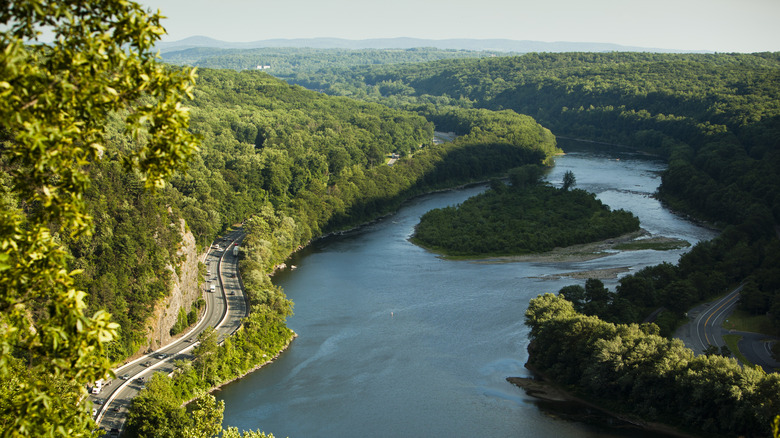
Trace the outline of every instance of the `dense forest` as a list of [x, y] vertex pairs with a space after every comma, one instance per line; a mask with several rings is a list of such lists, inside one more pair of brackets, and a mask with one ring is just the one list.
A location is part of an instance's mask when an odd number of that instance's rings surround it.
[[[553, 136], [529, 117], [506, 111], [500, 113], [455, 109], [441, 112], [439, 116], [461, 126], [466, 132], [454, 142], [434, 146], [432, 124], [417, 114], [341, 98], [333, 98], [284, 83], [261, 72], [236, 72], [225, 70], [201, 70], [192, 110], [192, 130], [202, 139], [201, 153], [191, 161], [187, 174], [173, 176], [171, 191], [182, 215], [200, 243], [207, 243], [220, 230], [244, 216], [247, 235], [242, 244], [241, 275], [252, 309], [241, 330], [230, 341], [206, 351], [195, 351], [197, 358], [192, 365], [181, 364], [181, 372], [171, 381], [157, 379], [153, 386], [157, 390], [142, 392], [129, 416], [128, 429], [134, 436], [155, 436], [192, 426], [179, 405], [204, 390], [239, 376], [278, 353], [291, 336], [283, 321], [292, 312], [292, 304], [281, 289], [271, 283], [268, 274], [297, 248], [323, 233], [362, 223], [394, 209], [404, 200], [423, 192], [505, 173], [509, 168], [527, 164], [540, 165], [558, 151]], [[384, 159], [392, 153], [402, 157], [390, 167]]]
[[[558, 151], [553, 136], [530, 118], [506, 111], [501, 113], [455, 110], [438, 115], [465, 130], [456, 143], [432, 145], [433, 124], [420, 115], [375, 104], [327, 96], [286, 84], [264, 73], [202, 69], [190, 105], [190, 131], [199, 138], [200, 150], [187, 161], [187, 171], [174, 174], [168, 186], [152, 191], [145, 190], [141, 175], [125, 172], [121, 158], [122, 152], [137, 147], [136, 141], [126, 135], [122, 117], [108, 116], [104, 130], [105, 154], [84, 168], [91, 180], [84, 195], [87, 211], [94, 220], [92, 236], [59, 234], [69, 253], [71, 269], [80, 269], [76, 286], [87, 291], [87, 312], [108, 311], [119, 325], [117, 337], [106, 347], [109, 359], [116, 361], [135, 353], [145, 340], [146, 320], [155, 304], [170, 293], [170, 266], [178, 266], [180, 238], [177, 223], [183, 218], [201, 248], [232, 224], [247, 218], [241, 271], [253, 311], [240, 336], [220, 349], [207, 377], [196, 379], [184, 374], [187, 385], [177, 391], [180, 402], [193, 393], [231, 378], [273, 355], [290, 335], [283, 322], [293, 306], [280, 289], [272, 285], [267, 274], [300, 245], [325, 232], [359, 224], [393, 210], [406, 198], [432, 189], [500, 175], [512, 167], [530, 163], [541, 164]], [[392, 152], [404, 156], [392, 166], [386, 165], [386, 159]], [[16, 202], [6, 187], [8, 204]], [[203, 370], [196, 362], [192, 376]], [[4, 154], [5, 171], [12, 169]], [[241, 367], [234, 360], [243, 357]]]
[[[557, 135], [621, 144], [661, 155], [670, 163], [662, 178], [659, 197], [672, 208], [725, 230], [717, 241], [699, 244], [674, 270], [677, 276], [657, 278], [640, 274], [635, 282], [627, 278], [617, 294], [649, 296], [641, 307], [622, 314], [640, 317], [649, 306], [675, 304], [673, 296], [684, 290], [686, 305], [722, 292], [726, 286], [746, 281], [749, 287], [742, 293], [741, 307], [757, 315], [767, 315], [780, 328], [780, 269], [776, 257], [780, 211], [780, 55], [776, 53], [736, 54], [566, 53], [542, 53], [511, 57], [445, 60], [423, 64], [354, 67], [350, 69], [323, 69], [320, 82], [314, 83], [304, 76], [299, 83], [334, 94], [346, 94], [424, 112], [443, 104], [495, 110], [509, 109], [532, 116]], [[673, 315], [664, 315], [672, 321], [684, 315], [677, 304]], [[392, 84], [399, 93], [392, 93], [386, 84]], [[640, 291], [632, 288], [644, 284]]]
[[[3, 299], [0, 422], [30, 435], [89, 435], [89, 415], [81, 400], [84, 383], [105, 375], [108, 365], [135, 353], [145, 340], [147, 316], [170, 292], [171, 273], [181, 260], [181, 219], [201, 249], [233, 223], [247, 219], [241, 269], [252, 312], [235, 338], [217, 347], [212, 332], [203, 332], [195, 363], [182, 365], [179, 380], [155, 379], [151, 399], [139, 398], [131, 425], [136, 434], [154, 436], [198, 428], [198, 415], [186, 416], [180, 403], [264, 361], [293, 336], [283, 322], [293, 306], [267, 275], [295, 249], [322, 234], [360, 224], [393, 210], [405, 199], [430, 190], [489, 178], [527, 164], [548, 164], [558, 149], [549, 125], [557, 134], [626, 144], [662, 155], [670, 162], [658, 195], [673, 207], [724, 228], [721, 238], [697, 246], [675, 266], [661, 265], [624, 278], [615, 294], [590, 283], [576, 305], [615, 322], [635, 320], [657, 305], [667, 307], [671, 325], [688, 304], [722, 292], [729, 285], [745, 281], [744, 308], [780, 321], [780, 271], [777, 230], [780, 213], [780, 55], [532, 54], [519, 57], [483, 57], [478, 54], [419, 49], [393, 55], [369, 51], [321, 66], [323, 55], [314, 53], [304, 71], [291, 64], [286, 80], [341, 96], [326, 96], [257, 71], [200, 69], [195, 86], [195, 73], [158, 64], [149, 50], [159, 35], [159, 16], [148, 17], [137, 4], [108, 0], [74, 18], [69, 0], [15, 7], [4, 16], [0, 113], [0, 214], [3, 218], [0, 272]], [[723, 416], [710, 421], [695, 408], [689, 412], [698, 427], [715, 431], [762, 431], [765, 412], [757, 393], [773, 403], [776, 381], [734, 371], [734, 384], [722, 387], [722, 395], [742, 399], [737, 405], [722, 403]], [[57, 48], [30, 44], [42, 22], [59, 35]], [[559, 316], [592, 323], [599, 331], [624, 330], [590, 316], [573, 316], [563, 304]], [[528, 319], [536, 341], [556, 332], [545, 324], [558, 318]], [[616, 397], [640, 379], [615, 375], [610, 384]], [[433, 129], [455, 131], [460, 137], [448, 144], [432, 144]], [[209, 57], [211, 64], [267, 63], [263, 59]], [[682, 369], [681, 373], [732, 372], [729, 363], [716, 362], [715, 372], [706, 367]], [[632, 331], [636, 345], [654, 337], [654, 325]], [[208, 398], [199, 398], [195, 412], [220, 411]], [[587, 354], [559, 358], [574, 368]], [[655, 386], [660, 393], [679, 390], [664, 380]], [[461, 58], [412, 65], [402, 62], [451, 57]], [[649, 416], [665, 414], [639, 402]], [[401, 157], [391, 166], [386, 160], [391, 154]], [[539, 356], [539, 366], [554, 367]]]
[[[483, 127], [449, 145], [432, 146], [433, 125], [421, 116], [375, 104], [329, 97], [286, 84], [261, 72], [238, 72], [202, 69], [191, 105], [191, 131], [200, 138], [200, 152], [187, 162], [188, 170], [174, 175], [168, 187], [154, 192], [144, 191], [140, 177], [121, 173], [121, 163], [113, 157], [112, 148], [128, 147], [118, 118], [111, 118], [105, 132], [110, 141], [106, 159], [91, 164], [92, 183], [85, 197], [96, 229], [91, 239], [65, 239], [73, 258], [72, 267], [84, 270], [78, 284], [90, 293], [89, 307], [108, 310], [121, 325], [121, 337], [111, 345], [110, 354], [114, 360], [133, 354], [144, 340], [145, 322], [157, 300], [167, 295], [170, 279], [165, 266], [176, 266], [180, 235], [170, 225], [182, 217], [202, 248], [231, 224], [262, 212], [264, 226], [251, 229], [246, 246], [254, 267], [268, 273], [298, 246], [327, 231], [361, 223], [389, 211], [413, 193], [502, 173], [512, 166], [542, 161], [557, 151], [552, 135], [529, 118], [510, 113], [453, 112], [445, 116], [462, 124], [467, 134], [478, 124]], [[253, 281], [250, 273], [247, 287], [271, 290], [267, 280]], [[395, 152], [405, 156], [392, 167], [385, 165], [386, 157]], [[492, 130], [485, 121], [493, 119], [496, 129]]]
[[542, 171], [529, 169], [530, 165], [510, 170], [512, 184], [508, 186], [499, 180], [493, 181], [489, 190], [471, 198], [458, 205], [429, 211], [422, 216], [412, 238], [414, 243], [449, 256], [491, 256], [514, 255], [549, 251], [556, 247], [563, 247], [615, 237], [639, 229], [639, 220], [630, 213], [622, 210], [612, 211], [592, 194], [578, 189], [569, 190], [568, 185], [559, 189], [537, 182]]
[[569, 301], [560, 296], [546, 294], [531, 300], [524, 320], [530, 328], [529, 366], [588, 399], [596, 400], [613, 411], [638, 416], [644, 420], [667, 423], [691, 433], [705, 433], [709, 436], [770, 436], [772, 423], [780, 403], [780, 375], [742, 366], [735, 359], [711, 355], [696, 356], [677, 339], [670, 340], [659, 335], [654, 324], [613, 324], [577, 312]]

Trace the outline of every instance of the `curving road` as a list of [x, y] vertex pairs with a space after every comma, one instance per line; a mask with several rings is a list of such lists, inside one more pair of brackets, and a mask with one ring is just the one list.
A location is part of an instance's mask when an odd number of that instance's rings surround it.
[[780, 363], [773, 358], [770, 350], [772, 343], [776, 341], [765, 335], [755, 333], [732, 331], [727, 331], [722, 325], [735, 308], [739, 300], [742, 284], [728, 294], [713, 302], [704, 304], [691, 309], [688, 313], [690, 322], [680, 327], [675, 333], [675, 337], [681, 339], [687, 347], [692, 349], [696, 355], [702, 354], [710, 346], [720, 347], [726, 345], [723, 338], [723, 334], [735, 334], [743, 336], [738, 345], [739, 351], [752, 363], [760, 366], [767, 372], [774, 372], [780, 369]]
[[705, 304], [703, 310], [694, 318], [693, 325], [695, 331], [694, 336], [695, 347], [694, 351], [702, 352], [712, 345], [719, 348], [725, 345], [722, 335], [722, 326], [726, 319], [735, 308], [739, 300], [739, 293], [743, 287], [741, 285], [723, 297], [711, 303]]
[[[238, 329], [243, 319], [249, 312], [238, 270], [237, 259], [233, 254], [233, 247], [244, 239], [243, 229], [238, 227], [216, 242], [208, 252], [205, 260], [209, 273], [205, 287], [206, 309], [203, 316], [196, 326], [179, 338], [151, 353], [134, 360], [114, 370], [118, 378], [103, 389], [100, 394], [90, 396], [96, 411], [96, 424], [106, 430], [116, 429], [121, 431], [131, 401], [143, 386], [145, 380], [155, 371], [170, 373], [174, 371], [173, 363], [177, 360], [190, 360], [194, 359], [190, 352], [198, 344], [197, 339], [198, 335], [209, 326], [216, 328], [220, 342]], [[215, 293], [210, 291], [211, 284], [215, 285]]]
[[696, 355], [702, 354], [709, 346], [713, 345], [719, 347], [724, 345], [722, 324], [738, 303], [741, 285], [726, 295], [713, 302], [703, 304], [695, 307], [687, 313], [690, 322], [683, 325], [676, 330], [674, 337], [682, 340], [687, 347], [693, 350]]

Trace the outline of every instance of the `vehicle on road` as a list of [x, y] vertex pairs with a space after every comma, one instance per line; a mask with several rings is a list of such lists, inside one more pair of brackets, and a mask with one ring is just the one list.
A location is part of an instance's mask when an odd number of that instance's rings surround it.
[[130, 379], [130, 375], [129, 374], [125, 374], [120, 377], [123, 380], [128, 380]]
[[152, 363], [151, 361], [147, 361], [141, 364], [141, 365], [145, 367], [149, 367], [153, 364]]

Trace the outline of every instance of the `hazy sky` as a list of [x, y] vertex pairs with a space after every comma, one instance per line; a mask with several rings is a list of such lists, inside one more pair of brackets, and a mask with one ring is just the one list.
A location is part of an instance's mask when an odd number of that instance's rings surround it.
[[733, 52], [780, 51], [780, 0], [440, 0], [143, 0], [141, 4], [162, 12], [167, 18], [163, 23], [169, 34], [163, 41], [173, 41], [196, 35], [202, 35], [225, 41], [244, 42], [276, 38], [332, 37], [354, 39], [405, 37], [438, 39], [461, 38], [502, 38], [520, 40], [612, 43], [653, 48]]

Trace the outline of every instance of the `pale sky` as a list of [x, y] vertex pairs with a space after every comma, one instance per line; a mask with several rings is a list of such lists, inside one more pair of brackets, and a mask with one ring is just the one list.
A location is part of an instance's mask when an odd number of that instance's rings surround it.
[[481, 39], [500, 38], [519, 40], [611, 43], [651, 48], [727, 52], [780, 51], [780, 0], [440, 0], [147, 0], [140, 3], [167, 16], [163, 23], [168, 33], [162, 41], [174, 41], [198, 35], [231, 42], [246, 42], [266, 39], [327, 37], [353, 39], [408, 37], [434, 39], [467, 38]]

